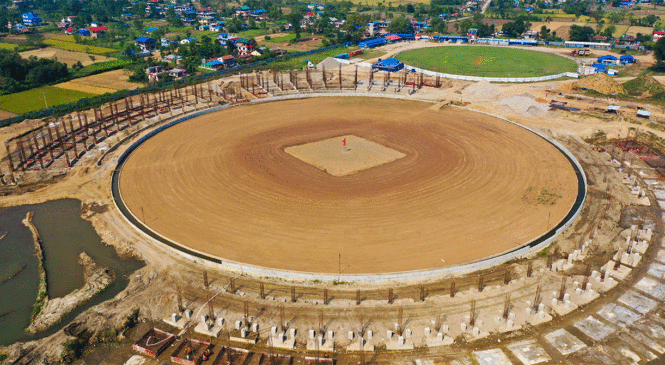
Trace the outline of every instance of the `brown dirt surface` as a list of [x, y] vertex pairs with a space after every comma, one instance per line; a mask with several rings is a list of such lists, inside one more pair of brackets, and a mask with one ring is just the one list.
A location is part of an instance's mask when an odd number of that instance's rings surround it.
[[13, 113], [8, 111], [2, 110], [0, 108], [0, 120], [2, 120], [14, 117], [18, 115], [18, 114]]
[[59, 88], [71, 90], [75, 90], [99, 95], [107, 93], [113, 93], [118, 90], [114, 89], [108, 88], [91, 85], [73, 80], [74, 81], [70, 81], [53, 85]]
[[[120, 175], [120, 190], [129, 209], [155, 231], [181, 244], [229, 260], [273, 268], [311, 272], [337, 273], [339, 253], [344, 274], [388, 272], [426, 269], [467, 262], [509, 250], [543, 234], [567, 214], [577, 196], [576, 174], [565, 156], [541, 138], [513, 124], [482, 114], [451, 107], [436, 111], [423, 102], [345, 97], [297, 100], [238, 107], [196, 118], [168, 129], [148, 140], [129, 157]], [[284, 152], [286, 147], [352, 134], [406, 154], [400, 159], [344, 177], [334, 177]]]
[[[131, 90], [145, 86], [145, 85], [128, 81], [129, 79], [129, 72], [123, 69], [106, 72], [73, 80], [68, 82], [54, 85], [54, 86], [69, 89], [79, 90], [98, 94], [102, 94], [108, 92], [114, 92], [120, 90]], [[77, 89], [76, 87], [81, 87]]]
[[[89, 65], [93, 63], [88, 54], [81, 52], [75, 52], [49, 47], [39, 49], [21, 52], [19, 53], [22, 58], [26, 59], [31, 56], [35, 56], [38, 58], [57, 59], [58, 61], [66, 64], [70, 67], [80, 61], [85, 66]], [[98, 62], [114, 60], [116, 58], [98, 55], [94, 55], [95, 59], [95, 63]]]

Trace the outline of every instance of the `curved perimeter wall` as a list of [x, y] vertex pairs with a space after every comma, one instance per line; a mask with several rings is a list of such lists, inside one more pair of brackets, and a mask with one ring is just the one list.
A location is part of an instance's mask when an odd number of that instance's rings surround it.
[[[170, 127], [199, 116], [227, 109], [232, 106], [226, 105], [190, 114], [172, 121], [154, 130], [129, 146], [121, 155], [112, 176], [111, 186], [114, 203], [128, 222], [157, 242], [165, 244], [186, 257], [204, 263], [212, 263], [222, 269], [240, 272], [260, 277], [274, 277], [287, 280], [306, 281], [318, 280], [328, 282], [338, 281], [353, 282], [379, 283], [398, 280], [403, 281], [421, 280], [468, 273], [488, 268], [516, 258], [529, 256], [545, 248], [559, 235], [569, 227], [581, 212], [587, 193], [587, 179], [579, 162], [563, 145], [531, 129], [502, 117], [462, 107], [457, 107], [497, 118], [515, 125], [539, 136], [553, 145], [564, 154], [574, 168], [578, 182], [578, 192], [575, 202], [564, 219], [549, 231], [537, 238], [521, 246], [499, 254], [464, 264], [424, 270], [374, 274], [344, 274], [340, 275], [302, 272], [273, 269], [231, 261], [210, 255], [179, 244], [160, 234], [145, 225], [126, 207], [118, 187], [122, 167], [131, 153], [149, 138]], [[269, 102], [283, 100], [316, 97], [353, 96], [378, 97], [416, 100], [426, 102], [430, 101], [394, 95], [374, 94], [325, 93], [299, 94], [253, 100], [252, 103]]]

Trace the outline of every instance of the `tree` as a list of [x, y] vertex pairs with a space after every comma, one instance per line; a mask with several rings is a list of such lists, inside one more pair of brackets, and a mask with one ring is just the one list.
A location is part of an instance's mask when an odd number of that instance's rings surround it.
[[586, 42], [591, 41], [594, 34], [594, 30], [592, 27], [586, 26], [571, 25], [569, 32], [569, 37], [571, 41], [577, 41]]
[[174, 8], [173, 7], [169, 7], [166, 11], [166, 19], [172, 26], [177, 27], [182, 27], [183, 23], [179, 16], [176, 13]]
[[352, 13], [348, 15], [347, 20], [344, 25], [344, 30], [346, 33], [346, 41], [357, 42], [361, 40], [364, 34], [366, 26], [370, 20], [370, 15], [366, 14]]
[[299, 12], [295, 10], [286, 16], [289, 23], [291, 23], [292, 26], [296, 36], [296, 40], [300, 38], [301, 28], [301, 22], [303, 18], [303, 15]]
[[413, 27], [411, 23], [407, 19], [402, 16], [398, 16], [391, 21], [388, 26], [388, 32], [392, 33], [405, 34], [409, 34], [413, 33]]
[[408, 5], [407, 3], [406, 9], [407, 13], [414, 13], [415, 11], [415, 10], [414, 6], [410, 3]]
[[656, 59], [658, 65], [662, 65], [662, 64], [665, 59], [665, 36], [664, 38], [660, 38], [653, 46], [654, 56]]
[[133, 25], [136, 30], [141, 31], [143, 30], [143, 25], [144, 27], [143, 21], [141, 19], [137, 19], [133, 21]]
[[527, 30], [531, 26], [530, 22], [525, 22], [521, 17], [516, 20], [512, 22], [506, 23], [502, 26], [502, 30], [507, 36], [512, 37], [518, 37]]

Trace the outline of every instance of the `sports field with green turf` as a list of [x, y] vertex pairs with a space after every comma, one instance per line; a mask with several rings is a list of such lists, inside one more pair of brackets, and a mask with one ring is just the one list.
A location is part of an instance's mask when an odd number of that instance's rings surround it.
[[576, 63], [572, 60], [548, 53], [504, 47], [470, 46], [442, 46], [444, 47], [424, 48], [407, 51], [394, 56], [399, 60], [410, 66], [438, 72], [460, 75], [491, 77], [534, 77], [557, 74], [564, 72], [574, 72], [578, 69]]

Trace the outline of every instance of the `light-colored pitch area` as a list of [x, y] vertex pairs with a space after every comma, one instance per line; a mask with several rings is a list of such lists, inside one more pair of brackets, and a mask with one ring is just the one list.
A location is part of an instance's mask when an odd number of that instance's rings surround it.
[[[575, 201], [578, 186], [575, 171], [564, 155], [544, 139], [520, 127], [486, 115], [451, 107], [433, 111], [425, 102], [359, 97], [322, 97], [235, 107], [183, 122], [150, 138], [130, 155], [121, 172], [119, 186], [123, 199], [135, 216], [156, 231], [178, 243], [227, 260], [280, 269], [337, 274], [340, 254], [342, 273], [376, 273], [426, 269], [468, 262], [510, 250], [542, 235], [564, 218]], [[355, 136], [402, 153], [406, 156], [344, 177], [331, 175], [285, 152], [286, 148], [341, 136]]]
[[314, 142], [285, 148], [285, 152], [334, 176], [344, 176], [349, 175], [405, 157], [405, 154], [395, 150], [365, 139], [351, 135], [345, 135]]

